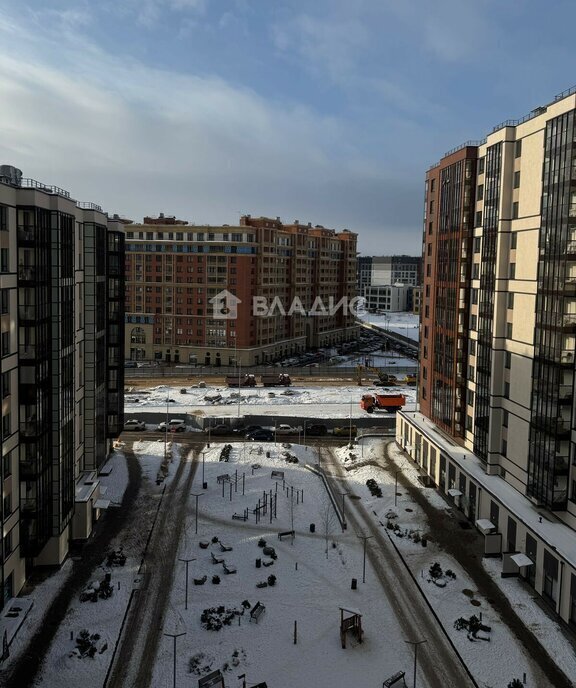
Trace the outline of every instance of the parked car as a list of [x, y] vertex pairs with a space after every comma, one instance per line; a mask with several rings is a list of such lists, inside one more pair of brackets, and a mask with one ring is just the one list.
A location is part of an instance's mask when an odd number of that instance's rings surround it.
[[270, 430], [264, 429], [259, 429], [261, 430], [256, 430], [246, 435], [246, 439], [253, 441], [274, 441], [274, 432]]
[[347, 425], [348, 426], [336, 427], [333, 430], [333, 435], [338, 436], [351, 437], [349, 436], [355, 437], [357, 433], [357, 429], [355, 425], [351, 426]]
[[124, 367], [127, 368], [137, 368], [137, 362], [135, 361], [125, 361], [124, 363]]
[[228, 435], [232, 433], [231, 429], [228, 425], [224, 424], [218, 424], [210, 428], [210, 435]]
[[301, 428], [288, 425], [289, 424], [280, 424], [276, 426], [276, 435], [295, 435], [301, 432]]
[[157, 432], [166, 432], [167, 430], [170, 432], [184, 432], [186, 429], [186, 425], [184, 420], [178, 419], [170, 419], [167, 424], [164, 420], [157, 427]]
[[310, 436], [322, 436], [326, 435], [328, 430], [327, 426], [319, 424], [313, 424], [306, 427], [306, 434]]
[[237, 433], [246, 435], [255, 431], [263, 429], [261, 425], [250, 425], [246, 426], [240, 425], [232, 429], [232, 433]]
[[146, 426], [145, 422], [140, 420], [135, 419], [131, 419], [124, 422], [124, 431], [146, 431]]

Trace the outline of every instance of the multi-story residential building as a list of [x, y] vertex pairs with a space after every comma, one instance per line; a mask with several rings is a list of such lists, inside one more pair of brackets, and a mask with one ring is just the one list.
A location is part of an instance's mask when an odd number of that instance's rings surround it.
[[402, 255], [373, 257], [371, 267], [370, 285], [375, 286], [384, 286], [398, 284], [403, 284], [416, 286], [421, 284], [421, 267], [422, 261], [421, 257], [414, 257]]
[[356, 295], [356, 234], [346, 230], [340, 232], [309, 224], [283, 224], [279, 218], [253, 218], [248, 215], [241, 218], [239, 226], [189, 226], [172, 218], [173, 227], [149, 218], [145, 223], [130, 225], [127, 231], [126, 273], [126, 357], [133, 359], [149, 359], [207, 365], [257, 365], [311, 348], [352, 340], [356, 332], [354, 314], [344, 306], [323, 314], [322, 309]]
[[10, 166], [0, 166], [0, 301], [2, 408], [2, 547], [1, 552], [2, 604], [19, 592], [32, 566], [59, 564], [65, 559], [71, 541], [87, 539], [106, 502], [99, 499], [98, 471], [108, 457], [111, 437], [117, 437], [123, 426], [123, 342], [124, 338], [123, 239], [122, 226], [109, 220], [97, 205], [73, 201], [65, 190], [23, 178], [20, 171]]
[[372, 263], [373, 259], [372, 256], [358, 256], [357, 271], [357, 291], [360, 296], [364, 296], [366, 287], [370, 286], [372, 274]]
[[402, 311], [411, 310], [412, 293], [413, 287], [401, 284], [395, 285], [373, 285], [366, 287], [364, 294], [366, 300], [365, 305], [366, 309], [370, 312], [385, 311], [397, 312]]
[[426, 174], [426, 212], [423, 237], [424, 287], [421, 322], [419, 412], [401, 412], [397, 425], [397, 439], [409, 454], [486, 536], [486, 552], [503, 556], [503, 575], [522, 575], [566, 622], [576, 625], [576, 444], [574, 386], [576, 352], [576, 153], [576, 89], [570, 90], [520, 120], [500, 123], [480, 142], [470, 142], [450, 152]]

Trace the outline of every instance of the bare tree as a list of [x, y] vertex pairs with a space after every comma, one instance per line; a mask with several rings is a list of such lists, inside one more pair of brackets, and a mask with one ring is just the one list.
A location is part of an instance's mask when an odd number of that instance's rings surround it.
[[328, 496], [326, 495], [323, 500], [320, 509], [320, 520], [322, 528], [322, 533], [325, 540], [325, 548], [326, 558], [328, 558], [329, 540], [331, 535], [335, 529], [337, 524], [337, 520], [334, 507]]

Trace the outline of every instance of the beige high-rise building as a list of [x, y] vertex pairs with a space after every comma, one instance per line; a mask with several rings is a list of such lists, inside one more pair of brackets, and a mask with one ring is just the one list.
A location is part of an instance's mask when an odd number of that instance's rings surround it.
[[494, 127], [483, 142], [469, 142], [450, 152], [427, 172], [423, 246], [419, 411], [398, 414], [397, 440], [430, 478], [485, 535], [486, 552], [502, 557], [502, 574], [524, 577], [563, 619], [576, 625], [576, 444], [574, 390], [576, 345], [576, 92], [572, 89], [517, 121], [509, 120]]

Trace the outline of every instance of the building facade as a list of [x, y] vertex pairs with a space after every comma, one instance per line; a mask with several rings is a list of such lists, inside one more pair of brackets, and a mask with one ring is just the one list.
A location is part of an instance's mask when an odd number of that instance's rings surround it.
[[416, 286], [421, 284], [421, 270], [422, 260], [420, 256], [393, 255], [391, 256], [376, 256], [372, 257], [370, 284], [374, 286], [382, 286], [398, 284], [402, 284]]
[[117, 437], [123, 426], [123, 343], [124, 339], [123, 238], [122, 226], [109, 220], [97, 205], [76, 203], [65, 190], [23, 178], [19, 169], [4, 165], [0, 169], [0, 255], [2, 422], [2, 604], [19, 592], [33, 565], [60, 565], [66, 556], [71, 541], [87, 539], [104, 503], [99, 497], [98, 470], [108, 458], [111, 437]]
[[370, 312], [384, 311], [397, 312], [411, 310], [412, 294], [413, 287], [406, 285], [398, 284], [396, 285], [371, 285], [365, 288], [365, 307]]
[[522, 575], [565, 621], [576, 626], [576, 443], [574, 389], [576, 346], [576, 172], [576, 91], [572, 89], [518, 121], [507, 121], [495, 127], [483, 141], [464, 144], [430, 169], [426, 178], [426, 211], [423, 236], [424, 277], [421, 322], [419, 413], [399, 413], [396, 438], [428, 475], [481, 530], [503, 560], [503, 575]]
[[360, 296], [364, 296], [366, 287], [371, 286], [372, 270], [372, 263], [373, 259], [372, 256], [359, 256], [357, 266], [357, 291]]
[[354, 313], [345, 307], [329, 309], [344, 299], [352, 299], [356, 294], [356, 234], [346, 230], [339, 232], [319, 226], [283, 223], [278, 219], [247, 217], [242, 217], [238, 226], [188, 226], [180, 220], [173, 227], [149, 218], [147, 223], [130, 225], [127, 230], [126, 273], [126, 358], [204, 365], [259, 365], [311, 348], [326, 346], [354, 339], [356, 330]]

